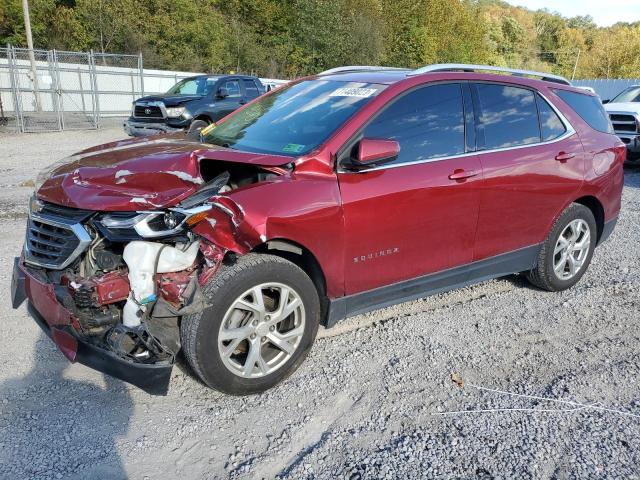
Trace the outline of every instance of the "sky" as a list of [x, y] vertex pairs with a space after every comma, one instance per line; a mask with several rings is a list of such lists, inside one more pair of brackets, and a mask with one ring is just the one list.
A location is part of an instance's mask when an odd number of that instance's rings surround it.
[[640, 0], [526, 0], [506, 0], [509, 4], [526, 7], [532, 10], [536, 10], [546, 8], [552, 11], [556, 11], [566, 17], [571, 17], [579, 15], [590, 15], [598, 26], [609, 26], [619, 21], [629, 22], [640, 21]]

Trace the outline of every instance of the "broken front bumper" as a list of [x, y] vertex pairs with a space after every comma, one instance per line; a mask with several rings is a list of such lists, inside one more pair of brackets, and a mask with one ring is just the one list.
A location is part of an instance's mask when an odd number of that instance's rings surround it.
[[45, 282], [39, 278], [37, 272], [25, 266], [19, 258], [15, 258], [12, 282], [12, 300], [14, 308], [18, 308], [25, 299], [29, 301], [28, 312], [36, 322], [71, 362], [77, 362], [138, 387], [150, 394], [163, 395], [167, 394], [173, 362], [150, 364], [136, 363], [120, 357], [109, 351], [87, 342], [77, 336], [72, 325], [75, 319], [72, 313], [58, 302], [53, 284]]
[[124, 122], [123, 127], [126, 133], [130, 136], [136, 137], [153, 135], [165, 133], [172, 133], [184, 131], [186, 127], [173, 127], [160, 122], [141, 122], [128, 119]]

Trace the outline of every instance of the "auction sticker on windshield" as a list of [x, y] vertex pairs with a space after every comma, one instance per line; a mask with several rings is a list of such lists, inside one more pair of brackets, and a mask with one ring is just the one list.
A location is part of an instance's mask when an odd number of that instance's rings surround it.
[[337, 96], [346, 97], [354, 97], [367, 98], [373, 95], [379, 90], [376, 89], [368, 88], [346, 87], [342, 87], [344, 88], [339, 88], [332, 92], [329, 96], [333, 97]]

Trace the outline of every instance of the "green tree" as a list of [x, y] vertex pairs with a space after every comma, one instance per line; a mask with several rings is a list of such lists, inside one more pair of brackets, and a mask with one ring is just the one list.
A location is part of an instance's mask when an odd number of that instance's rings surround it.
[[422, 46], [421, 64], [449, 62], [464, 63], [485, 63], [489, 55], [489, 50], [485, 41], [486, 27], [477, 5], [468, 0], [428, 0], [424, 10], [420, 35]]

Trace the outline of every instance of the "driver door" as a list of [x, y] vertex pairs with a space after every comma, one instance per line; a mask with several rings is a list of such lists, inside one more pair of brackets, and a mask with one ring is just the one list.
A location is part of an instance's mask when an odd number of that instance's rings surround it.
[[216, 94], [222, 89], [226, 89], [228, 95], [224, 98], [216, 98], [217, 114], [217, 120], [224, 117], [238, 108], [243, 104], [243, 88], [240, 79], [236, 78], [231, 78], [219, 82]]
[[481, 167], [477, 157], [466, 145], [475, 142], [472, 113], [470, 107], [465, 117], [463, 86], [457, 82], [419, 87], [400, 96], [365, 126], [358, 138], [394, 139], [400, 143], [400, 153], [394, 161], [357, 172], [348, 170], [348, 158], [357, 148], [357, 142], [348, 147], [349, 152], [341, 155], [338, 176], [343, 204], [345, 237], [345, 290], [348, 295], [407, 280], [470, 263], [473, 259], [479, 200], [478, 184], [481, 180]]

